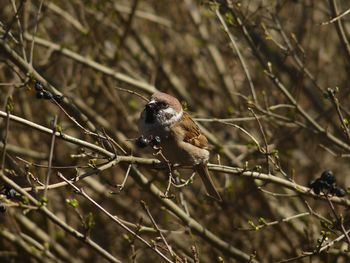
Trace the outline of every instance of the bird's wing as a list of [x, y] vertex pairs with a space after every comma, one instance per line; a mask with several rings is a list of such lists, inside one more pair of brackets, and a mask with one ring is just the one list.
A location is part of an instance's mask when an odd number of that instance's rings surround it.
[[181, 121], [180, 121], [176, 124], [184, 131], [183, 138], [184, 141], [200, 148], [207, 149], [208, 147], [208, 141], [206, 137], [202, 134], [199, 127], [198, 126], [189, 115], [187, 112], [184, 112]]

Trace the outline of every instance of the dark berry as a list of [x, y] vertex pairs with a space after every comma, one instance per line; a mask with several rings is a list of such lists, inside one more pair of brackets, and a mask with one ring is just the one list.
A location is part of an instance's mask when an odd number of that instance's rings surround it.
[[0, 203], [0, 213], [4, 213], [6, 211], [6, 207], [1, 201]]
[[319, 195], [320, 193], [321, 187], [319, 185], [315, 185], [312, 189], [316, 195]]
[[322, 180], [319, 178], [317, 179], [316, 179], [314, 183], [314, 188], [315, 186], [320, 188], [324, 188], [326, 183]]
[[44, 96], [44, 92], [42, 91], [40, 91], [36, 93], [36, 96], [38, 99], [42, 99]]
[[43, 83], [41, 83], [37, 81], [36, 83], [35, 81], [34, 87], [36, 91], [42, 91], [44, 88], [45, 87], [41, 84]]
[[328, 182], [321, 180], [320, 183], [321, 187], [324, 189], [329, 191], [331, 187], [331, 183], [330, 185]]
[[314, 191], [314, 193], [318, 195], [320, 192], [323, 186], [324, 182], [322, 181], [318, 178], [318, 179], [313, 180], [309, 183], [309, 187]]
[[47, 91], [43, 91], [43, 98], [48, 100], [53, 99], [53, 97], [52, 93], [51, 93]]
[[159, 146], [161, 142], [161, 140], [159, 136], [155, 136], [152, 140], [152, 144], [155, 146]]
[[144, 136], [140, 136], [136, 141], [136, 145], [141, 148], [144, 148], [148, 146], [149, 145], [149, 141], [148, 139], [143, 137]]
[[329, 191], [329, 193], [333, 195], [337, 193], [336, 192], [338, 188], [336, 184], [334, 183], [330, 186]]
[[346, 191], [343, 189], [339, 187], [338, 186], [335, 192], [335, 195], [338, 197], [344, 197], [346, 195]]
[[328, 183], [329, 184], [333, 184], [335, 181], [334, 175], [332, 171], [329, 170], [325, 170], [321, 175], [320, 179], [321, 177], [321, 181], [322, 180]]
[[313, 187], [315, 184], [317, 180], [318, 179], [314, 179], [310, 181], [308, 185], [310, 187], [308, 188], [313, 188]]
[[6, 189], [5, 194], [7, 199], [11, 199], [15, 197], [16, 195], [16, 191], [14, 189], [10, 188], [11, 189]]

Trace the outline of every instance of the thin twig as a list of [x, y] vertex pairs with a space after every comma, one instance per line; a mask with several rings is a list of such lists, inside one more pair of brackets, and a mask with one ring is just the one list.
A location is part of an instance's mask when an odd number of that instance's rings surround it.
[[148, 207], [148, 206], [145, 201], [141, 200], [141, 204], [143, 208], [146, 212], [152, 223], [154, 227], [157, 231], [161, 238], [168, 250], [172, 257], [174, 257], [175, 254], [174, 253], [171, 246], [168, 243], [162, 232], [155, 221]]
[[0, 170], [5, 168], [6, 151], [7, 149], [7, 140], [9, 132], [10, 117], [10, 113], [11, 112], [7, 111], [6, 124], [5, 134], [3, 140], [3, 148], [1, 162], [0, 166]]
[[20, 13], [24, 5], [24, 2], [26, 1], [22, 0], [19, 5], [17, 11], [16, 9], [15, 14], [12, 18], [4, 33], [2, 37], [3, 40], [7, 40], [6, 39], [8, 35], [11, 30], [14, 23], [18, 18], [19, 11]]
[[131, 30], [133, 19], [134, 19], [137, 8], [139, 1], [140, 0], [133, 0], [132, 7], [131, 5], [131, 10], [127, 19], [125, 22], [124, 26], [124, 30], [120, 38], [119, 39], [118, 47], [117, 48], [116, 56], [117, 58], [120, 56], [118, 56], [123, 50], [124, 45], [127, 38]]
[[46, 216], [53, 222], [67, 233], [71, 235], [79, 240], [84, 242], [103, 257], [110, 262], [120, 263], [121, 261], [116, 258], [104, 249], [89, 238], [85, 236], [71, 227], [58, 217], [45, 206], [43, 206], [41, 202], [36, 199], [27, 192], [23, 190], [23, 188], [18, 185], [10, 179], [0, 170], [0, 179], [5, 183], [10, 186], [20, 194], [28, 199], [32, 203], [36, 206], [38, 210]]
[[[95, 151], [105, 156], [114, 158], [114, 154], [100, 147], [95, 144], [86, 142], [86, 141], [78, 139], [61, 132], [56, 131], [55, 136], [68, 142], [70, 142], [87, 148]], [[13, 121], [17, 122], [47, 134], [52, 134], [52, 129], [42, 126], [20, 117], [11, 114], [9, 118]], [[7, 118], [7, 113], [2, 111], [0, 111], [0, 118]]]
[[270, 174], [269, 156], [270, 152], [269, 154], [268, 144], [265, 132], [263, 127], [260, 121], [257, 117], [255, 113], [252, 108], [247, 109], [252, 113], [254, 117], [255, 117], [259, 127], [260, 131], [262, 135], [265, 146], [265, 154], [266, 162], [268, 174]]
[[289, 221], [307, 216], [308, 216], [312, 214], [309, 212], [305, 212], [300, 214], [292, 215], [292, 216], [270, 222], [262, 223], [264, 224], [254, 225], [253, 227], [247, 228], [238, 228], [238, 230], [243, 231], [256, 231], [261, 229], [265, 227], [277, 225], [285, 222], [289, 222]]
[[335, 210], [334, 206], [332, 202], [329, 198], [328, 194], [326, 192], [325, 196], [328, 203], [335, 218], [337, 222], [341, 228], [341, 230], [345, 236], [349, 246], [350, 246], [350, 238], [346, 230], [345, 229], [344, 225], [341, 218], [340, 218]]
[[350, 131], [348, 125], [350, 124], [346, 123], [346, 122], [344, 117], [342, 113], [340, 108], [340, 104], [338, 99], [335, 94], [336, 92], [336, 91], [330, 88], [328, 88], [327, 93], [331, 100], [334, 106], [335, 107], [344, 132], [346, 135], [349, 142], [350, 140]]
[[220, 21], [231, 42], [232, 43], [235, 50], [241, 63], [243, 69], [248, 81], [253, 99], [256, 104], [258, 104], [258, 102], [256, 94], [254, 85], [248, 69], [248, 67], [242, 55], [234, 38], [234, 37], [230, 31], [224, 19], [220, 13], [219, 8], [216, 9], [216, 14]]
[[[23, 37], [23, 28], [21, 24], [21, 22], [18, 15], [20, 10], [19, 9], [19, 8], [17, 9], [15, 0], [11, 0], [12, 5], [15, 12], [15, 16], [14, 17], [16, 18], [20, 33], [19, 31], [19, 34], [20, 44], [22, 52], [23, 59], [27, 62], [27, 57], [26, 53], [24, 40]], [[23, 8], [23, 3], [27, 2], [25, 0], [21, 0], [20, 2], [20, 6], [19, 7]]]
[[57, 123], [57, 119], [58, 119], [57, 115], [55, 115], [53, 123], [52, 133], [50, 149], [48, 164], [48, 168], [46, 177], [45, 184], [44, 194], [43, 195], [45, 200], [47, 197], [47, 188], [49, 184], [50, 180], [50, 177], [52, 169], [52, 162], [54, 149], [55, 141], [56, 135], [55, 137]]
[[[172, 28], [172, 21], [168, 19], [161, 17], [156, 14], [140, 10], [136, 10], [135, 13], [135, 17], [138, 18], [147, 20], [160, 25], [164, 26], [168, 28]], [[114, 7], [118, 12], [130, 14], [132, 12], [132, 8], [125, 6], [118, 2], [114, 4]]]
[[[55, 51], [73, 60], [91, 68], [111, 77], [117, 80], [128, 84], [134, 87], [151, 94], [157, 91], [157, 90], [154, 86], [147, 83], [143, 81], [138, 80], [128, 76], [125, 74], [118, 72], [107, 66], [101, 64], [87, 57], [81, 55], [60, 45], [38, 37], [36, 37], [36, 44], [49, 48], [50, 50]], [[24, 34], [26, 39], [31, 39], [32, 35], [28, 34]]]
[[59, 16], [60, 16], [68, 23], [74, 28], [80, 32], [81, 34], [85, 35], [89, 33], [89, 29], [88, 28], [83, 26], [79, 21], [68, 12], [57, 5], [55, 3], [47, 1], [45, 4], [49, 10], [50, 10]]
[[119, 189], [119, 192], [121, 192], [124, 188], [130, 172], [131, 166], [131, 164], [129, 164], [127, 170], [123, 181], [122, 184], [118, 185]]
[[88, 195], [89, 194], [86, 194], [84, 190], [79, 188], [72, 183], [72, 182], [65, 178], [62, 174], [58, 172], [58, 176], [74, 189], [77, 192], [83, 196], [90, 202], [93, 204], [100, 210], [115, 222], [122, 228], [134, 236], [139, 240], [150, 248], [163, 259], [167, 262], [173, 262], [173, 261], [169, 259], [163, 254], [144, 239], [135, 232], [132, 230], [121, 221], [118, 217], [113, 215], [105, 209]]
[[138, 92], [127, 89], [122, 88], [118, 87], [114, 87], [115, 89], [125, 92], [138, 96], [138, 97], [147, 102], [149, 102], [149, 99], [139, 93]]
[[39, 18], [41, 11], [43, 3], [43, 0], [40, 1], [40, 2], [38, 11], [36, 15], [36, 19], [35, 24], [34, 31], [32, 35], [31, 49], [30, 50], [29, 64], [32, 66], [33, 62], [33, 57], [35, 41], [35, 37], [37, 32], [39, 20]]
[[346, 10], [341, 13], [337, 16], [327, 21], [322, 22], [321, 25], [327, 25], [335, 22], [340, 19], [346, 15], [350, 13], [350, 8]]
[[[336, 28], [337, 33], [342, 45], [347, 58], [348, 63], [350, 60], [350, 44], [345, 31], [344, 26], [341, 20], [342, 19], [336, 19], [334, 24]], [[336, 0], [329, 0], [329, 3], [331, 11], [333, 17], [337, 17], [338, 15], [338, 9], [337, 5]]]

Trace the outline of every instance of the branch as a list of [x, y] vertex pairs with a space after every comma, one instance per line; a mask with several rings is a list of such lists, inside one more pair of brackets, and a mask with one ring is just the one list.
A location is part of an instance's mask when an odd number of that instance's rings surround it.
[[89, 238], [77, 231], [73, 228], [68, 225], [58, 217], [40, 202], [32, 196], [22, 188], [4, 174], [2, 170], [0, 170], [0, 179], [6, 184], [10, 186], [23, 196], [27, 198], [30, 202], [36, 206], [38, 210], [54, 223], [61, 228], [66, 232], [77, 239], [85, 243], [98, 253], [103, 257], [110, 262], [121, 263], [121, 261], [116, 258], [93, 241]]
[[[350, 44], [347, 38], [342, 21], [340, 20], [342, 19], [337, 19], [334, 23], [340, 40], [344, 50], [347, 57], [347, 62], [350, 63]], [[329, 0], [330, 7], [333, 18], [338, 16], [338, 12], [337, 5], [335, 0]]]
[[[117, 80], [128, 84], [140, 90], [150, 94], [154, 93], [157, 90], [154, 86], [142, 81], [137, 80], [130, 77], [122, 73], [116, 71], [91, 59], [90, 59], [79, 54], [62, 46], [38, 37], [35, 37], [36, 44], [46, 47], [51, 50], [59, 53], [75, 61], [91, 68], [111, 77]], [[25, 39], [29, 40], [33, 37], [29, 34], [24, 34]], [[0, 41], [0, 44], [3, 46], [8, 45]]]

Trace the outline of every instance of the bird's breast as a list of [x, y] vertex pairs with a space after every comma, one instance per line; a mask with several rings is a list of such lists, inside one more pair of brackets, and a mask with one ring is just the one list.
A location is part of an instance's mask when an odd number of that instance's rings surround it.
[[209, 151], [205, 149], [200, 148], [186, 142], [180, 140], [175, 140], [171, 137], [163, 140], [161, 144], [163, 155], [173, 164], [190, 165], [194, 165], [207, 162], [209, 159]]

